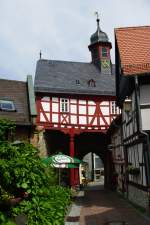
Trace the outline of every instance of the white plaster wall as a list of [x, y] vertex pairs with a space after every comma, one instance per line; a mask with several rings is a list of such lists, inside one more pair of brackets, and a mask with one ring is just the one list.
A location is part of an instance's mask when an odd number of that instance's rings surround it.
[[58, 102], [58, 97], [52, 97], [52, 102]]
[[86, 114], [86, 106], [79, 106], [79, 114]]
[[95, 107], [90, 106], [92, 107], [90, 107], [89, 105], [88, 109], [88, 113], [89, 115], [93, 115], [95, 111]]
[[50, 97], [49, 97], [46, 96], [41, 99], [44, 101], [50, 101]]
[[85, 105], [86, 104], [86, 100], [79, 100], [79, 104], [84, 104]]
[[101, 111], [103, 115], [109, 115], [109, 107], [101, 107]]
[[109, 117], [105, 117], [106, 122], [107, 120], [108, 125], [110, 125], [110, 118]]
[[[141, 112], [142, 128], [144, 130], [150, 130], [150, 85], [146, 84], [148, 85], [144, 85], [140, 86], [140, 98]], [[146, 106], [146, 108], [143, 108], [142, 105]]]
[[58, 107], [59, 109], [58, 104], [58, 103], [52, 103], [52, 112], [58, 112]]
[[108, 101], [104, 101], [99, 104], [101, 105], [105, 105], [109, 106], [109, 102]]
[[105, 125], [105, 124], [102, 118], [100, 118], [100, 125]]
[[87, 124], [86, 117], [87, 116], [79, 116], [79, 124], [83, 124], [86, 125]]
[[48, 102], [42, 102], [42, 106], [44, 111], [50, 111], [50, 103]]
[[45, 117], [44, 118], [43, 113], [40, 113], [40, 121], [42, 122], [46, 122]]
[[77, 124], [77, 116], [71, 116], [71, 124]]
[[149, 130], [150, 130], [150, 108], [144, 108], [146, 109], [141, 109], [141, 113], [142, 125], [142, 130], [146, 130], [144, 131]]
[[140, 87], [140, 104], [150, 104], [150, 85], [143, 85], [141, 86]]
[[57, 123], [58, 123], [58, 115], [56, 114], [52, 114], [52, 122]]
[[96, 105], [94, 101], [88, 101], [88, 104], [91, 105]]
[[75, 99], [70, 99], [70, 103], [75, 103], [76, 105], [77, 101], [76, 99]]
[[77, 114], [77, 106], [75, 105], [70, 105], [70, 109], [71, 113], [73, 113]]

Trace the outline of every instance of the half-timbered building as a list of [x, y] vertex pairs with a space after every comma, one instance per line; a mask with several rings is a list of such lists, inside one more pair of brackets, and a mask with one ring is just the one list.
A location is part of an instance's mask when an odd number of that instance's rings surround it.
[[[117, 103], [122, 110], [122, 119], [120, 124], [122, 132], [122, 141], [119, 143], [120, 147], [118, 146], [119, 153], [120, 157], [122, 149], [124, 150], [124, 155], [126, 163], [126, 170], [123, 172], [126, 177], [127, 183], [127, 190], [128, 198], [135, 203], [145, 208], [149, 208], [149, 198], [150, 176], [150, 146], [149, 142], [150, 132], [150, 80], [150, 27], [148, 26], [141, 27], [119, 28], [115, 30], [116, 46], [116, 81]], [[114, 152], [117, 148], [117, 143], [112, 146]], [[119, 132], [119, 127], [117, 132]]]
[[[90, 39], [90, 44], [88, 47], [92, 57], [92, 62], [88, 63], [51, 60], [40, 58], [37, 63], [35, 78], [35, 89], [37, 110], [38, 114], [37, 119], [37, 124], [40, 137], [38, 141], [38, 147], [42, 150], [42, 155], [51, 154], [58, 151], [81, 158], [89, 152], [93, 152], [100, 156], [104, 161], [104, 154], [106, 149], [107, 141], [106, 132], [110, 124], [120, 110], [116, 106], [115, 99], [115, 72], [114, 65], [112, 65], [110, 56], [111, 44], [106, 33], [101, 30], [99, 24], [99, 19], [97, 19], [97, 29]], [[78, 173], [75, 169], [71, 169], [71, 185], [78, 183]]]

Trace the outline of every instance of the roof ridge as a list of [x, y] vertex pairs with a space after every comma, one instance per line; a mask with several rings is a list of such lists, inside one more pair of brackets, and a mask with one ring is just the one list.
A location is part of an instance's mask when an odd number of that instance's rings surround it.
[[13, 80], [9, 79], [0, 78], [1, 81], [6, 81], [17, 82], [26, 83], [26, 81], [17, 80]]
[[91, 64], [91, 62], [81, 62], [73, 61], [59, 60], [43, 59], [39, 59], [38, 61], [45, 61], [50, 62], [48, 61], [52, 62], [56, 62], [69, 63], [78, 63]]
[[120, 30], [133, 29], [131, 30], [136, 29], [134, 30], [141, 28], [141, 29], [146, 28], [150, 28], [150, 25], [145, 25], [141, 26], [137, 26], [125, 27], [119, 27], [114, 29], [115, 31]]

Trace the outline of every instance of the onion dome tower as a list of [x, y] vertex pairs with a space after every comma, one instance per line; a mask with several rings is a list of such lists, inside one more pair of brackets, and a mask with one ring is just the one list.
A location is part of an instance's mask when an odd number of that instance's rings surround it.
[[111, 64], [110, 49], [112, 48], [111, 41], [110, 43], [107, 34], [101, 30], [99, 23], [100, 22], [99, 17], [97, 12], [96, 11], [97, 19], [97, 29], [95, 33], [91, 35], [90, 41], [90, 45], [88, 47], [91, 53], [92, 61], [96, 66], [98, 66], [102, 73], [105, 73], [110, 74], [111, 72]]

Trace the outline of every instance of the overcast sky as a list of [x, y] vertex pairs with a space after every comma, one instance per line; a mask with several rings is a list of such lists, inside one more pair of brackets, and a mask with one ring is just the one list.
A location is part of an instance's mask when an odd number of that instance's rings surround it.
[[100, 15], [100, 25], [102, 30], [107, 33], [109, 39], [112, 43], [113, 47], [111, 51], [112, 60], [114, 63], [114, 28], [118, 27], [129, 26], [150, 25], [150, 0], [0, 0], [0, 78], [9, 79], [26, 80], [26, 75], [29, 74], [35, 75], [36, 62], [39, 58], [39, 52], [42, 51], [42, 58], [46, 59], [59, 60], [76, 61], [91, 62], [90, 53], [88, 49], [91, 34], [96, 31], [96, 18], [94, 14], [95, 11], [99, 11]]

